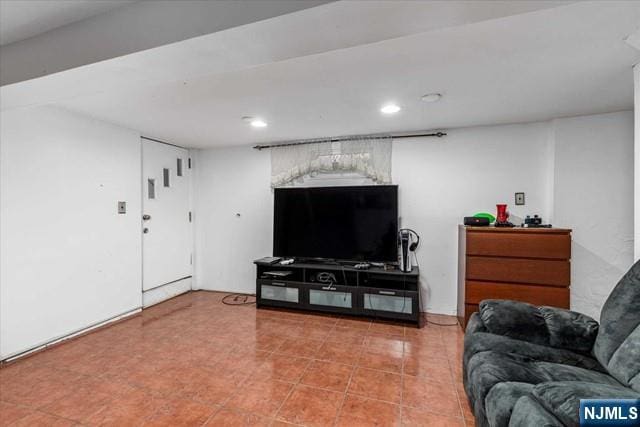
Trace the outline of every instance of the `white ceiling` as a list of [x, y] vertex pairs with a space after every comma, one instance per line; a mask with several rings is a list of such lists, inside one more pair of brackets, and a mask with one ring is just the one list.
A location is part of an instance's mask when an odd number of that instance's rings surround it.
[[[348, 134], [416, 130], [544, 120], [556, 117], [624, 110], [633, 107], [633, 84], [631, 67], [640, 57], [623, 39], [637, 29], [640, 19], [640, 2], [585, 2], [576, 4], [535, 2], [338, 2], [280, 17], [27, 82], [1, 87], [2, 109], [50, 103], [141, 131], [145, 135], [192, 147], [209, 147]], [[269, 127], [255, 130], [240, 120], [245, 115], [259, 116], [269, 121]], [[404, 109], [394, 116], [381, 116], [378, 108], [387, 101], [395, 101]], [[443, 101], [433, 104], [421, 103], [420, 96], [431, 91], [444, 93]]]
[[32, 37], [62, 26], [94, 16], [131, 2], [134, 0], [6, 0], [0, 0], [0, 45], [4, 45]]
[[[21, 84], [6, 84], [2, 86], [0, 101], [3, 109], [21, 106], [49, 103], [105, 92], [119, 91], [124, 93], [144, 87], [174, 82], [188, 82], [198, 78], [233, 72], [287, 60], [369, 44], [410, 35], [533, 11], [568, 3], [555, 1], [520, 1], [516, 2], [494, 1], [420, 1], [343, 1], [263, 20], [247, 25], [238, 25], [225, 30], [113, 58], [92, 63], [86, 66], [68, 67], [65, 72], [46, 73], [44, 78], [18, 79]], [[21, 65], [31, 68], [49, 67], [52, 61], [63, 55], [56, 56], [41, 64], [31, 61]], [[6, 52], [0, 51], [3, 65]], [[28, 45], [27, 58], [33, 58]], [[112, 40], [104, 40], [101, 45], [107, 45]], [[17, 59], [10, 55], [7, 60]], [[104, 47], [96, 43], [95, 48]]]

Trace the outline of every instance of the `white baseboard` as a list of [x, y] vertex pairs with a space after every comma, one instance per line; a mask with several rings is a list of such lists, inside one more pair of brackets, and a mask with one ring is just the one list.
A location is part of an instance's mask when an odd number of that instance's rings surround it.
[[189, 277], [143, 292], [143, 308], [147, 308], [154, 305], [181, 294], [192, 290], [192, 277]]
[[57, 337], [43, 343], [37, 345], [29, 349], [8, 355], [0, 360], [0, 362], [9, 362], [29, 355], [35, 352], [37, 352], [59, 343], [84, 334], [90, 331], [121, 320], [141, 312], [142, 308], [137, 308], [132, 310], [99, 322], [66, 335]]

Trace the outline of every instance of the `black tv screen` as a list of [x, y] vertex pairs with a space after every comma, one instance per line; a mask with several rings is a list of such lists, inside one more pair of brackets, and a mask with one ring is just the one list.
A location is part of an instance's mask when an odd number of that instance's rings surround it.
[[397, 262], [397, 232], [398, 220], [397, 197], [397, 186], [387, 185], [367, 186], [292, 188], [279, 188], [274, 190], [274, 256], [288, 257], [385, 262]]

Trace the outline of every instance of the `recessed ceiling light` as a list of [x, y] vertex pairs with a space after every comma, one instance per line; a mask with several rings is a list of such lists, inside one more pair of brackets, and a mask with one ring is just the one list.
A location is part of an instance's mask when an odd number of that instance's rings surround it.
[[421, 101], [430, 103], [439, 101], [442, 97], [442, 95], [438, 93], [431, 93], [429, 94], [424, 95], [421, 97]]
[[264, 120], [258, 119], [252, 119], [250, 123], [252, 127], [262, 128], [267, 126], [267, 124]]
[[399, 112], [401, 109], [398, 105], [394, 104], [386, 104], [388, 105], [384, 105], [380, 110], [382, 113], [387, 114], [391, 114]]

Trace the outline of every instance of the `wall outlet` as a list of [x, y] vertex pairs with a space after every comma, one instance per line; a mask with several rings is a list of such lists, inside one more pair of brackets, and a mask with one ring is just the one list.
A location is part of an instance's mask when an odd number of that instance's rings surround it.
[[124, 201], [119, 201], [118, 204], [118, 214], [126, 214], [126, 202]]
[[519, 192], [515, 193], [515, 205], [525, 205], [525, 193], [523, 192]]

